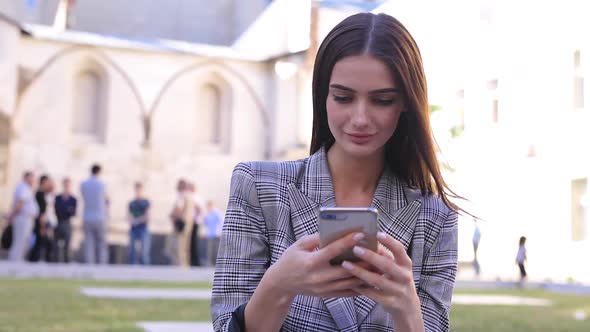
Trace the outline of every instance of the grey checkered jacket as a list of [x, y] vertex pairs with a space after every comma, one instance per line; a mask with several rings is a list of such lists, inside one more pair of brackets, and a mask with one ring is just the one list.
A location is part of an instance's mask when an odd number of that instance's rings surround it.
[[[317, 212], [318, 206], [335, 206], [335, 199], [325, 151], [322, 149], [305, 160], [286, 162], [255, 162], [238, 164], [233, 172], [230, 195], [218, 255], [212, 293], [212, 318], [215, 331], [226, 331], [235, 309], [249, 300], [267, 269], [278, 260], [283, 252], [300, 237], [318, 232]], [[391, 173], [385, 172], [380, 178], [372, 204], [379, 210], [379, 228], [401, 242], [407, 249], [413, 263], [413, 275], [422, 310], [426, 331], [448, 331], [451, 300], [457, 266], [457, 214], [434, 195], [421, 196], [418, 191], [409, 189], [405, 184]], [[315, 296], [296, 296], [281, 331], [393, 331], [395, 323], [390, 314], [372, 300], [364, 296], [323, 299]]]

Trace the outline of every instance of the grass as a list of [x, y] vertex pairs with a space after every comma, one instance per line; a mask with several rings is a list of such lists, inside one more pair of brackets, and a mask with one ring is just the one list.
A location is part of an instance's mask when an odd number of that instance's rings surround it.
[[548, 299], [554, 304], [548, 307], [516, 306], [493, 306], [471, 305], [453, 305], [451, 313], [451, 330], [460, 332], [475, 331], [489, 331], [500, 332], [517, 331], [521, 332], [534, 331], [557, 331], [586, 332], [590, 331], [590, 317], [583, 321], [576, 321], [573, 314], [577, 310], [583, 310], [590, 316], [590, 297], [584, 296], [556, 294], [540, 290], [457, 290], [455, 294], [509, 295]]
[[210, 284], [204, 283], [168, 283], [148, 282], [134, 283], [35, 279], [29, 280], [0, 279], [0, 331], [7, 332], [42, 331], [46, 332], [111, 331], [130, 331], [137, 332], [142, 330], [135, 327], [136, 321], [210, 321], [209, 301], [179, 300], [118, 300], [90, 298], [78, 293], [81, 286], [126, 287], [191, 288], [210, 288]]
[[[193, 288], [209, 289], [211, 285], [207, 283], [119, 282], [80, 281], [43, 279], [20, 280], [0, 278], [0, 332], [42, 331], [46, 332], [125, 331], [141, 331], [134, 326], [137, 321], [210, 321], [209, 305], [208, 301], [180, 300], [116, 300], [89, 298], [79, 294], [79, 289], [84, 286], [101, 287]], [[548, 299], [554, 303], [549, 307], [493, 306], [470, 305], [453, 305], [451, 316], [452, 331], [466, 332], [477, 331], [493, 331], [497, 332], [518, 331], [558, 331], [585, 332], [590, 331], [590, 319], [581, 322], [573, 319], [574, 311], [582, 309], [590, 316], [590, 297], [556, 294], [538, 290], [466, 290], [460, 289], [455, 294], [512, 295]]]

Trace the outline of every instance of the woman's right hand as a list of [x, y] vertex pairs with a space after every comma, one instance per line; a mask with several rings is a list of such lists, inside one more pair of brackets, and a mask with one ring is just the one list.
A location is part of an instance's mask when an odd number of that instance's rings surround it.
[[286, 250], [275, 264], [270, 267], [264, 279], [268, 278], [271, 285], [282, 293], [293, 297], [297, 295], [310, 295], [324, 298], [333, 297], [349, 297], [359, 295], [351, 289], [362, 286], [364, 282], [355, 277], [340, 265], [333, 266], [328, 262], [333, 258], [352, 248], [363, 239], [364, 233], [353, 233], [336, 240], [320, 250], [316, 250], [320, 245], [319, 234], [304, 236], [293, 244]]

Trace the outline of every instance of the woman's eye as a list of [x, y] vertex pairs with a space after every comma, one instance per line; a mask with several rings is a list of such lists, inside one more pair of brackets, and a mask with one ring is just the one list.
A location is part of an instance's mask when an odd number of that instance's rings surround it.
[[334, 102], [335, 101], [339, 103], [347, 103], [352, 101], [352, 97], [344, 96], [333, 95]]
[[375, 103], [378, 105], [383, 106], [390, 106], [392, 105], [397, 101], [394, 99], [378, 98], [380, 99], [375, 99], [374, 102]]

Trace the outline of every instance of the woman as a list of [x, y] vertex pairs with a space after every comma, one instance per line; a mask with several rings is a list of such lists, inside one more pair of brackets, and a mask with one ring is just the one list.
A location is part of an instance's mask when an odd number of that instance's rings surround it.
[[[362, 13], [345, 19], [331, 31], [320, 46], [315, 63], [313, 81], [313, 99], [314, 115], [310, 158], [292, 162], [256, 162], [239, 164], [234, 170], [228, 207], [220, 245], [213, 288], [212, 315], [215, 330], [279, 331], [393, 331], [448, 331], [449, 313], [457, 260], [457, 208], [448, 199], [450, 191], [441, 177], [429, 124], [426, 84], [419, 52], [415, 42], [402, 24], [390, 16]], [[375, 206], [379, 211], [379, 239], [382, 245], [377, 253], [354, 246], [364, 237], [361, 233], [350, 234], [319, 250], [317, 211], [319, 206]], [[330, 266], [330, 259], [352, 247], [364, 263], [343, 262], [341, 266]]]

